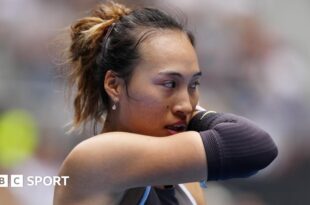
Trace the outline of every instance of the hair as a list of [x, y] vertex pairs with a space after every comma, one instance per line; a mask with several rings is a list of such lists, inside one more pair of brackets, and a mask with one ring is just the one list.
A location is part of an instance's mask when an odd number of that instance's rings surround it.
[[146, 38], [150, 36], [148, 34], [159, 29], [178, 30], [186, 33], [193, 46], [194, 46], [194, 37], [189, 31], [185, 30], [183, 25], [167, 14], [160, 10], [152, 8], [140, 8], [132, 10], [119, 3], [110, 2], [106, 4], [100, 4], [91, 12], [89, 16], [78, 20], [71, 25], [71, 41], [68, 50], [68, 57], [67, 61], [69, 64], [68, 81], [71, 88], [76, 87], [76, 94], [74, 97], [74, 112], [73, 129], [80, 127], [80, 125], [85, 124], [90, 121], [94, 123], [94, 132], [96, 132], [96, 126], [97, 122], [102, 122], [103, 115], [108, 109], [110, 105], [109, 97], [104, 88], [104, 78], [107, 71], [111, 70], [119, 77], [123, 79], [127, 88], [129, 82], [135, 66], [138, 62], [141, 56], [139, 52], [139, 44]]

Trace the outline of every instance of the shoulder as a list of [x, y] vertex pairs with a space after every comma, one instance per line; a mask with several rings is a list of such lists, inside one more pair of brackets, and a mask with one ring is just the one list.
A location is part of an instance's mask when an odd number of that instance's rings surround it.
[[[77, 205], [92, 204], [95, 202], [95, 204], [117, 204], [116, 201], [118, 201], [124, 193], [124, 191], [116, 191], [107, 189], [109, 180], [107, 180], [113, 171], [107, 169], [107, 165], [114, 161], [114, 159], [117, 155], [112, 154], [117, 150], [114, 149], [115, 139], [112, 139], [110, 134], [108, 133], [92, 137], [81, 142], [72, 149], [65, 159], [61, 166], [59, 174], [61, 176], [69, 176], [67, 182], [67, 186], [56, 186], [54, 193], [54, 205], [73, 204]], [[98, 171], [102, 171], [99, 176]]]

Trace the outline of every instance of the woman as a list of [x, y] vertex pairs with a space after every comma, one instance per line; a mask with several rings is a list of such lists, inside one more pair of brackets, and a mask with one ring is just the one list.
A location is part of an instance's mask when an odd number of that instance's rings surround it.
[[74, 102], [75, 111], [74, 122], [75, 128], [91, 120], [100, 124], [102, 116], [106, 113], [106, 117], [101, 134], [86, 140], [75, 147], [67, 157], [61, 168], [60, 175], [69, 176], [68, 185], [55, 187], [54, 205], [137, 204], [157, 205], [162, 204], [204, 204], [202, 192], [197, 182], [205, 180], [217, 180], [248, 176], [267, 166], [277, 156], [277, 149], [268, 134], [246, 119], [230, 114], [201, 111], [196, 110], [199, 96], [198, 87], [201, 75], [194, 46], [193, 36], [171, 17], [159, 10], [146, 8], [131, 10], [120, 4], [100, 4], [89, 16], [79, 20], [71, 27], [71, 37], [70, 58], [71, 68], [70, 81], [78, 86]]

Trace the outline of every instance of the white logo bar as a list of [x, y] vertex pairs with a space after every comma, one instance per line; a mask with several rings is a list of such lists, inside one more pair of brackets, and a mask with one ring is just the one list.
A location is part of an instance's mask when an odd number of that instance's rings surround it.
[[25, 177], [22, 175], [0, 175], [0, 187], [17, 187], [32, 186], [37, 186], [41, 185], [46, 186], [57, 186], [55, 185], [62, 186], [66, 186], [68, 182], [69, 176], [29, 176]]

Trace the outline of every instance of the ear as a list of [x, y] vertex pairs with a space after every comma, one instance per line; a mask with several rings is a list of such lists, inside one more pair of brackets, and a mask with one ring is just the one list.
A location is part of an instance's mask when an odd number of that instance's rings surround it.
[[105, 75], [104, 84], [104, 88], [107, 94], [108, 94], [112, 101], [117, 102], [119, 101], [122, 90], [123, 84], [123, 80], [116, 75], [116, 73], [111, 70], [108, 70]]

